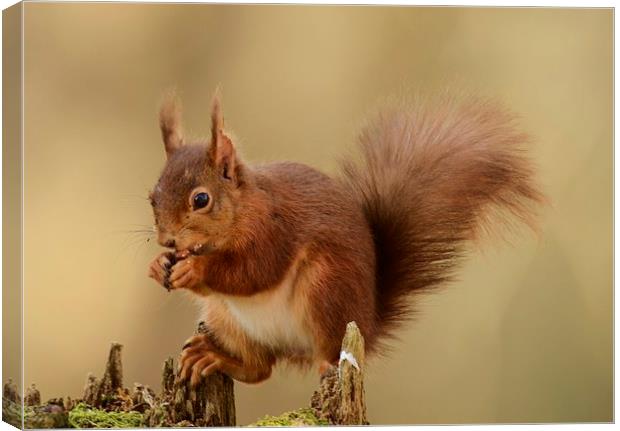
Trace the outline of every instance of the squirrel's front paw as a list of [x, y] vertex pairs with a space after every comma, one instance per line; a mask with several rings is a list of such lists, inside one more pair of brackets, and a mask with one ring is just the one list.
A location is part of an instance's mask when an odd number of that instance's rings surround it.
[[148, 276], [154, 279], [160, 284], [170, 290], [170, 285], [169, 278], [171, 271], [172, 266], [174, 265], [176, 261], [174, 253], [170, 252], [164, 252], [159, 255], [150, 263], [149, 267]]
[[177, 289], [183, 288], [188, 289], [194, 289], [203, 284], [205, 268], [205, 264], [204, 259], [200, 256], [196, 256], [192, 255], [180, 261], [173, 266], [169, 279], [170, 284], [172, 288]]

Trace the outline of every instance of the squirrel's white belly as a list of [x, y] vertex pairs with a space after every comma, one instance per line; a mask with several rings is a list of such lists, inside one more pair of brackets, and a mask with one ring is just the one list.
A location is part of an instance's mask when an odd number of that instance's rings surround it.
[[281, 350], [304, 356], [311, 356], [313, 351], [312, 336], [303, 323], [306, 311], [304, 289], [298, 281], [304, 277], [298, 277], [298, 266], [296, 261], [291, 267], [280, 284], [266, 291], [250, 296], [236, 296], [216, 294], [227, 307], [231, 317], [248, 337], [275, 350]]
[[227, 297], [225, 301], [231, 313], [249, 337], [265, 345], [279, 349], [303, 352], [312, 351], [311, 339], [302, 326], [301, 316], [295, 313], [296, 308], [293, 282], [286, 280], [281, 284], [271, 291], [265, 292], [248, 297]]

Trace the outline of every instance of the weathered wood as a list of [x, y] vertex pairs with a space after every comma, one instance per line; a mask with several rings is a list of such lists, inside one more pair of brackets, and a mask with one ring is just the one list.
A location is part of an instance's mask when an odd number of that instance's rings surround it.
[[7, 399], [3, 397], [2, 402], [2, 421], [14, 426], [19, 429], [23, 428], [22, 427], [22, 406]]
[[341, 349], [341, 354], [338, 367], [332, 367], [322, 376], [319, 390], [314, 393], [311, 400], [311, 406], [319, 419], [326, 420], [333, 424], [342, 425], [363, 425], [368, 424], [366, 417], [365, 394], [363, 380], [363, 370], [365, 359], [365, 349], [364, 340], [355, 322], [350, 322], [347, 326]]
[[148, 410], [155, 408], [157, 404], [156, 399], [156, 395], [154, 391], [147, 386], [135, 382], [133, 391], [131, 395], [132, 407], [131, 409], [138, 412], [143, 413]]
[[73, 409], [78, 403], [78, 402], [70, 397], [67, 397], [64, 403], [64, 407], [66, 411], [69, 411]]
[[[176, 423], [186, 420], [197, 426], [205, 427], [210, 426], [236, 426], [236, 420], [233, 379], [221, 373], [217, 372], [205, 378], [193, 389], [190, 385], [189, 380], [181, 381], [178, 373], [174, 383], [172, 403], [172, 420]], [[197, 334], [207, 334], [206, 326], [202, 323], [198, 326]]]
[[21, 398], [18, 392], [17, 385], [13, 381], [10, 377], [3, 387], [3, 398], [14, 403], [21, 404]]
[[32, 429], [51, 428], [68, 428], [68, 415], [65, 407], [52, 402], [57, 400], [52, 400], [45, 405], [39, 405], [25, 406], [22, 411], [21, 401], [17, 403], [8, 398], [3, 398], [2, 403], [2, 420], [18, 428]]
[[85, 403], [91, 406], [95, 406], [97, 403], [97, 398], [99, 387], [99, 381], [92, 373], [88, 373], [87, 378], [85, 385], [83, 394], [82, 399]]
[[23, 413], [21, 401], [21, 398], [18, 392], [17, 386], [10, 377], [7, 382], [3, 385], [2, 410], [2, 421], [6, 422], [18, 428], [22, 428], [22, 421]]
[[339, 423], [350, 425], [359, 425], [368, 424], [366, 417], [365, 395], [362, 369], [363, 370], [365, 359], [365, 345], [364, 340], [355, 322], [350, 322], [347, 327], [342, 344], [341, 356], [339, 364], [339, 374], [340, 396], [341, 403]]
[[165, 360], [162, 370], [161, 392], [160, 396], [155, 398], [153, 406], [145, 412], [144, 422], [146, 426], [150, 428], [157, 427], [168, 427], [179, 426], [175, 424], [172, 417], [172, 404], [175, 378], [174, 359], [170, 357]]
[[40, 393], [36, 387], [34, 383], [28, 388], [27, 387], [24, 397], [24, 404], [27, 406], [37, 406], [41, 404], [41, 398]]
[[[174, 368], [174, 362], [171, 357], [165, 361], [162, 372], [162, 392], [159, 397], [146, 385], [136, 384], [131, 394], [123, 385], [122, 358], [122, 345], [113, 342], [110, 349], [104, 375], [100, 381], [92, 374], [88, 375], [83, 394], [83, 402], [94, 408], [106, 410], [92, 410], [98, 415], [116, 412], [130, 412], [135, 411], [143, 414], [144, 425], [152, 427], [209, 426], [236, 426], [233, 380], [219, 372], [205, 378], [196, 388], [191, 388], [188, 381], [180, 381], [179, 374]], [[52, 399], [44, 405], [40, 405], [40, 393], [33, 384], [26, 392], [25, 397], [27, 415], [26, 426], [30, 428], [60, 428], [68, 426], [68, 412], [76, 407], [76, 402], [69, 399], [65, 402], [62, 398]], [[10, 380], [4, 385], [3, 396], [3, 419], [21, 428], [22, 415], [21, 400], [14, 382]], [[200, 325], [197, 333], [206, 333], [205, 325]]]
[[337, 424], [339, 419], [340, 398], [339, 394], [338, 373], [338, 368], [332, 366], [322, 375], [319, 388], [312, 396], [310, 405], [319, 419], [324, 420], [331, 424]]
[[57, 404], [48, 403], [48, 404], [26, 408], [24, 418], [24, 428], [29, 429], [58, 428], [68, 428], [68, 414], [65, 410], [64, 407]]
[[[203, 427], [236, 425], [233, 380], [224, 374], [216, 373], [209, 376], [192, 389], [188, 381], [180, 381], [180, 370], [175, 371], [173, 358], [168, 358], [164, 363], [162, 371], [162, 391], [159, 397], [147, 386], [136, 384], [131, 394], [123, 385], [121, 344], [112, 343], [103, 379], [99, 380], [89, 373], [84, 391], [83, 404], [78, 405], [98, 416], [102, 423], [109, 423], [113, 415], [124, 413], [136, 415], [141, 425], [152, 427], [175, 427], [196, 426]], [[321, 378], [319, 390], [314, 393], [311, 402], [312, 409], [302, 409], [276, 417], [265, 418], [254, 425], [330, 424], [339, 425], [367, 425], [363, 376], [365, 357], [364, 340], [356, 324], [352, 322], [347, 325], [338, 366], [332, 366]], [[25, 424], [27, 428], [67, 427], [76, 407], [76, 400], [50, 399], [45, 405], [40, 405], [40, 394], [33, 384], [26, 392], [24, 399], [26, 406], [24, 412]], [[3, 387], [3, 419], [19, 427], [22, 421], [21, 400], [15, 384], [9, 380]], [[207, 334], [205, 326], [200, 324], [197, 334]], [[137, 426], [134, 421], [115, 426]]]
[[170, 427], [177, 427], [180, 425], [172, 423], [170, 416], [170, 412], [166, 403], [157, 403], [154, 408], [146, 411], [144, 415], [144, 425], [149, 428]]
[[18, 428], [22, 428], [22, 415], [23, 417], [21, 399], [16, 385], [10, 377], [7, 382], [3, 385], [2, 412], [2, 420]]
[[173, 392], [174, 388], [175, 374], [174, 365], [174, 361], [172, 357], [170, 357], [165, 360], [163, 367], [161, 388], [162, 386], [162, 397], [171, 396]]
[[95, 408], [104, 405], [108, 399], [115, 397], [119, 392], [123, 390], [122, 351], [122, 345], [118, 343], [112, 343], [109, 354], [103, 378], [99, 384], [95, 404]]

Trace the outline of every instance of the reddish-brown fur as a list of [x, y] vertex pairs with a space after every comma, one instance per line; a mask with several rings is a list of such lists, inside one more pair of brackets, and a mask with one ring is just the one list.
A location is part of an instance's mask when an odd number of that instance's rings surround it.
[[509, 225], [515, 219], [535, 228], [536, 206], [545, 200], [533, 181], [533, 168], [524, 151], [528, 137], [516, 128], [515, 117], [498, 103], [471, 96], [444, 94], [435, 98], [396, 102], [367, 125], [360, 135], [361, 163], [345, 162], [343, 167], [345, 182], [361, 204], [373, 234], [377, 259], [377, 314], [381, 323], [380, 335], [389, 335], [395, 326], [410, 315], [412, 302], [405, 299], [409, 294], [428, 290], [448, 282], [464, 256], [467, 242], [486, 232]]
[[[232, 138], [225, 133], [219, 100], [214, 101], [211, 143], [183, 144], [179, 111], [173, 101], [163, 105], [160, 124], [169, 160], [151, 196], [161, 244], [173, 244], [182, 260], [172, 268], [171, 287], [189, 289], [204, 297], [205, 316], [211, 332], [209, 337], [193, 337], [183, 355], [184, 374], [195, 382], [204, 374], [219, 369], [242, 381], [255, 382], [269, 377], [273, 363], [282, 359], [297, 363], [337, 362], [346, 323], [355, 320], [364, 335], [369, 353], [377, 349], [378, 342], [409, 314], [409, 295], [447, 282], [463, 256], [465, 243], [490, 225], [489, 216], [503, 210], [531, 223], [534, 205], [543, 199], [532, 182], [532, 169], [520, 149], [525, 137], [514, 129], [511, 116], [495, 104], [470, 98], [461, 101], [450, 97], [417, 105], [397, 105], [379, 115], [360, 136], [361, 163], [344, 162], [342, 179], [333, 179], [309, 167], [294, 163], [275, 163], [249, 168], [237, 157]], [[193, 211], [190, 201], [196, 190], [209, 191], [211, 206]], [[163, 284], [165, 276], [166, 253], [161, 255], [151, 265], [151, 276]], [[197, 249], [209, 251], [198, 254], [189, 253]]]

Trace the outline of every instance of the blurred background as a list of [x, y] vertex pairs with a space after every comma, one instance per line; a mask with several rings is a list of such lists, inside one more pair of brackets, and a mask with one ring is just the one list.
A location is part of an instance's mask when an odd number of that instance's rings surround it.
[[[140, 382], [159, 390], [161, 365], [195, 329], [197, 305], [184, 293], [168, 293], [145, 276], [148, 262], [161, 250], [133, 231], [152, 225], [147, 195], [165, 160], [157, 123], [158, 102], [165, 89], [176, 86], [184, 102], [186, 130], [191, 134], [207, 135], [209, 100], [217, 84], [222, 86], [227, 123], [240, 138], [239, 147], [247, 161], [295, 160], [332, 174], [367, 114], [379, 100], [407, 88], [438, 89], [450, 81], [501, 99], [520, 115], [523, 127], [535, 137], [532, 155], [539, 167], [539, 180], [552, 201], [541, 220], [543, 234], [515, 236], [510, 243], [475, 252], [461, 272], [460, 282], [418, 301], [418, 320], [406, 326], [390, 357], [370, 362], [366, 388], [370, 422], [375, 424], [612, 421], [612, 9], [348, 7], [26, 3], [25, 8], [25, 199], [24, 354], [25, 384], [36, 383], [44, 398], [81, 395], [87, 372], [101, 374], [111, 341], [124, 343], [125, 386]], [[260, 417], [307, 405], [319, 378], [314, 371], [304, 375], [293, 369], [279, 369], [272, 379], [258, 386], [236, 384], [238, 422], [244, 425]]]

